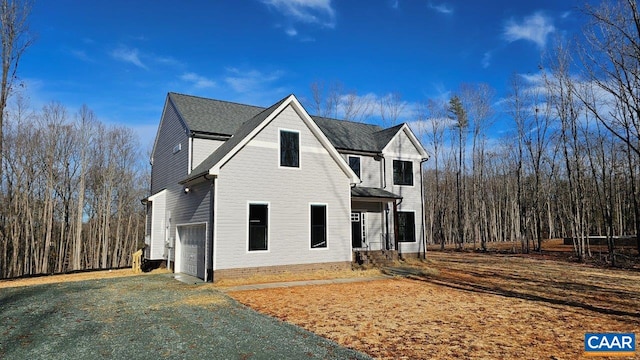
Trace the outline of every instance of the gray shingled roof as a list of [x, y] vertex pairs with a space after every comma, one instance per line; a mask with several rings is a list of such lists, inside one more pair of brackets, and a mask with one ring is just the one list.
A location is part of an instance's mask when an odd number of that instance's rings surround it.
[[401, 196], [379, 188], [357, 186], [351, 188], [351, 196], [357, 198], [383, 198], [398, 199], [402, 199], [402, 196]]
[[[266, 108], [175, 93], [170, 92], [168, 96], [187, 125], [190, 131], [198, 133], [215, 134], [231, 136], [235, 134], [245, 122], [262, 112]], [[380, 152], [402, 125], [387, 129], [376, 125], [346, 121], [315, 116], [311, 116], [318, 126], [336, 149], [373, 152]]]
[[403, 126], [405, 124], [400, 124], [393, 127], [381, 130], [373, 134], [373, 136], [377, 142], [378, 149], [381, 151], [387, 145]]
[[[230, 136], [228, 140], [192, 171], [191, 175], [183, 181], [191, 180], [205, 173], [219, 161], [257, 126], [289, 96], [281, 100], [267, 109], [260, 107], [169, 92], [168, 96], [188, 128], [192, 133], [211, 134]], [[376, 125], [347, 121], [315, 116], [310, 116], [336, 149], [351, 151], [380, 152], [399, 130], [403, 124], [386, 129]]]
[[229, 135], [235, 134], [243, 123], [252, 118], [264, 110], [265, 108], [193, 96], [169, 92], [168, 96], [187, 125], [190, 131], [198, 133]]
[[375, 134], [383, 130], [380, 126], [334, 119], [312, 116], [313, 119], [319, 127], [331, 142], [335, 149], [379, 152], [383, 149], [380, 146]]

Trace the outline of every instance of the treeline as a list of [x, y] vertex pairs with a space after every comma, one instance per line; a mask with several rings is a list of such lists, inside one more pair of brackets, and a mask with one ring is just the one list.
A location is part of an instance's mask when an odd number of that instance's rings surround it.
[[568, 41], [561, 38], [545, 51], [538, 74], [512, 75], [508, 93], [496, 97], [495, 90], [485, 84], [463, 84], [447, 99], [431, 99], [412, 104], [404, 101], [398, 92], [379, 97], [371, 94], [362, 96], [338, 83], [327, 85], [318, 81], [311, 85], [312, 97], [304, 102], [316, 114], [354, 121], [367, 121], [374, 116], [385, 127], [407, 120], [432, 156], [424, 168], [426, 239], [427, 243], [486, 249], [487, 242], [519, 241], [517, 250], [526, 252], [539, 250], [544, 238], [573, 237], [576, 256], [582, 260], [591, 257], [588, 236], [608, 236], [608, 260], [614, 265], [617, 257], [613, 236], [640, 234], [640, 63], [640, 14], [635, 0], [605, 1], [598, 7], [587, 5], [581, 9], [584, 22], [582, 37]]
[[0, 279], [26, 275], [59, 273], [77, 270], [116, 268], [131, 264], [131, 255], [144, 242], [144, 209], [140, 203], [147, 191], [148, 178], [140, 152], [137, 137], [130, 128], [119, 126], [108, 126], [100, 122], [86, 105], [71, 115], [62, 104], [52, 102], [36, 112], [30, 110], [19, 96], [15, 105], [5, 111], [2, 171], [0, 200]]
[[[640, 57], [640, 22], [636, 21], [640, 16], [635, 1], [621, 0], [583, 9], [587, 19], [584, 38], [573, 42], [559, 42], [544, 60], [537, 76], [513, 76], [510, 93], [499, 102], [487, 85], [464, 85], [447, 101], [430, 100], [420, 106], [417, 112], [418, 121], [414, 124], [432, 155], [429, 167], [425, 174], [427, 227], [427, 241], [441, 245], [454, 244], [485, 248], [488, 241], [521, 241], [523, 251], [539, 250], [544, 238], [573, 237], [576, 256], [581, 260], [591, 256], [587, 237], [596, 235], [608, 237], [610, 263], [615, 263], [614, 235], [640, 235]], [[507, 132], [497, 140], [486, 137], [498, 111], [508, 121]]]

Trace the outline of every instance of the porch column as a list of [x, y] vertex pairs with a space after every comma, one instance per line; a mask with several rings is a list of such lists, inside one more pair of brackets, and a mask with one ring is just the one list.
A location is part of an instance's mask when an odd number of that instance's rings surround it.
[[399, 221], [397, 209], [397, 204], [395, 200], [393, 202], [393, 210], [394, 230], [394, 242], [395, 250], [399, 252], [398, 240], [399, 228]]

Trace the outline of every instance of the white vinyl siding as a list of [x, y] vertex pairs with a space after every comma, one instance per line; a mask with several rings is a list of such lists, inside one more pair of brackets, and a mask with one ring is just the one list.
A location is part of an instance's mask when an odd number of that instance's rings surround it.
[[[216, 182], [218, 198], [216, 202], [217, 209], [215, 269], [330, 262], [351, 261], [350, 232], [350, 180], [298, 115], [291, 107], [287, 107], [253, 139], [221, 168], [219, 177]], [[258, 199], [269, 204], [269, 252], [248, 252], [246, 243], [247, 219], [247, 203]], [[309, 203], [327, 204], [327, 237], [330, 241], [330, 251], [319, 251], [310, 249], [309, 230]], [[279, 167], [279, 129], [292, 129], [300, 132], [300, 160], [301, 168], [296, 171]]]
[[[189, 185], [190, 190], [188, 194], [184, 194], [184, 186], [178, 183], [188, 176], [189, 152], [189, 139], [186, 134], [186, 130], [171, 102], [167, 101], [159, 128], [153, 155], [152, 178], [152, 194], [164, 189], [165, 193], [165, 204], [166, 214], [171, 214], [171, 222], [165, 217], [164, 222], [161, 227], [157, 221], [153, 226], [153, 232], [165, 231], [162, 241], [152, 240], [152, 259], [168, 259], [175, 262], [175, 251], [170, 252], [165, 247], [165, 241], [177, 236], [176, 224], [193, 223], [209, 223], [211, 182], [207, 181], [196, 184]], [[174, 154], [173, 149], [178, 143], [182, 144], [182, 150]], [[161, 252], [160, 258], [154, 256]], [[209, 249], [205, 249], [208, 254]]]
[[195, 168], [199, 165], [210, 155], [219, 147], [225, 142], [221, 140], [204, 139], [198, 138], [192, 138], [192, 154], [191, 169]]
[[342, 156], [349, 165], [349, 157], [360, 157], [360, 186], [371, 187], [383, 187], [382, 178], [382, 162], [380, 159], [376, 160], [373, 156], [361, 155], [357, 155], [346, 153], [341, 153]]
[[166, 211], [166, 197], [167, 191], [164, 190], [156, 194], [148, 199], [151, 201], [151, 224], [150, 233], [149, 250], [147, 259], [152, 260], [160, 260], [164, 258], [165, 251], [166, 229], [167, 224]]
[[[386, 159], [386, 170], [387, 190], [403, 197], [402, 201], [398, 207], [398, 211], [415, 211], [415, 236], [417, 241], [413, 242], [399, 242], [399, 251], [402, 253], [415, 253], [419, 252], [421, 242], [422, 230], [422, 220], [424, 216], [422, 211], [421, 196], [420, 171], [421, 171], [420, 164], [421, 154], [402, 130], [390, 143], [386, 148], [388, 152], [383, 153]], [[414, 186], [394, 185], [393, 180], [393, 160], [412, 161], [413, 181]]]

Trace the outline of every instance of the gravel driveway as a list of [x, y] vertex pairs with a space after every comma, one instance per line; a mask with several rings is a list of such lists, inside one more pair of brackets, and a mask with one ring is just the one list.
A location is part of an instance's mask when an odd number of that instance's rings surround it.
[[85, 359], [92, 358], [121, 359], [300, 359], [304, 358], [339, 359], [368, 359], [366, 355], [345, 348], [300, 328], [260, 314], [242, 305], [208, 285], [187, 285], [174, 280], [170, 274], [151, 275], [0, 289], [0, 359]]

